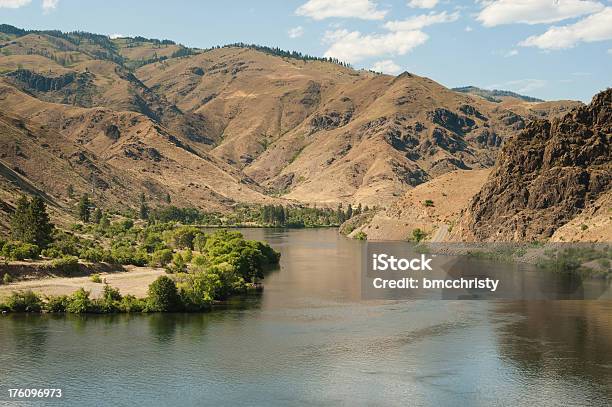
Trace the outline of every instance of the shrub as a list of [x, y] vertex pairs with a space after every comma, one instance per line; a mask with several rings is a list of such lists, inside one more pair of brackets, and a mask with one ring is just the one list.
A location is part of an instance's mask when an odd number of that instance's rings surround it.
[[126, 295], [119, 301], [118, 305], [118, 309], [122, 312], [143, 312], [146, 308], [146, 300], [139, 299], [132, 295]]
[[5, 273], [2, 280], [3, 284], [10, 284], [13, 280], [12, 276], [10, 275], [11, 274]]
[[40, 248], [36, 245], [30, 243], [14, 242], [8, 242], [4, 244], [2, 250], [2, 254], [5, 258], [13, 260], [38, 259], [40, 252]]
[[354, 236], [355, 239], [360, 240], [367, 240], [367, 234], [365, 232], [361, 231], [358, 231]]
[[183, 259], [186, 263], [190, 263], [192, 261], [193, 257], [193, 253], [191, 249], [187, 249], [182, 255]]
[[70, 275], [79, 273], [79, 265], [78, 258], [74, 256], [64, 256], [64, 257], [57, 259], [52, 260], [51, 266], [54, 270], [63, 274]]
[[92, 301], [91, 311], [99, 313], [114, 313], [120, 311], [120, 301], [123, 299], [118, 289], [112, 287], [106, 284], [100, 298]]
[[100, 274], [95, 273], [97, 274], [90, 275], [92, 276], [90, 278], [92, 282], [97, 283], [102, 283], [102, 279], [100, 275]]
[[67, 303], [66, 308], [66, 312], [73, 313], [85, 313], [92, 309], [92, 304], [90, 298], [89, 299], [90, 292], [80, 288], [69, 297]]
[[173, 255], [173, 251], [170, 249], [164, 249], [160, 250], [154, 251], [151, 257], [151, 261], [152, 265], [163, 267], [165, 266], [172, 261]]
[[179, 253], [175, 253], [173, 256], [172, 261], [168, 266], [167, 264], [166, 271], [169, 273], [178, 273], [185, 272], [187, 269], [187, 264], [184, 259], [182, 255]]
[[425, 205], [423, 206], [429, 207], [433, 207], [434, 205], [434, 204], [433, 200], [427, 199], [429, 200], [425, 200], [423, 204]]
[[165, 232], [166, 240], [174, 247], [180, 249], [194, 249], [194, 240], [197, 235], [201, 233], [198, 228], [190, 226], [182, 226], [170, 231]]
[[43, 308], [48, 312], [58, 313], [62, 312], [66, 312], [66, 308], [69, 300], [68, 296], [63, 295], [61, 296], [55, 296], [47, 297], [47, 300]]
[[42, 308], [43, 303], [40, 297], [36, 294], [30, 290], [26, 291], [14, 292], [9, 296], [6, 302], [7, 307], [14, 312], [40, 312]]
[[207, 238], [205, 234], [201, 233], [200, 233], [195, 236], [195, 237], [193, 241], [193, 245], [195, 250], [201, 252], [203, 252], [205, 248]]
[[417, 228], [412, 231], [412, 238], [408, 240], [411, 240], [417, 242], [419, 242], [426, 238], [427, 234], [426, 232], [419, 228]]
[[580, 227], [582, 231], [586, 231], [588, 229], [588, 225], [584, 224], [580, 224], [582, 225]]
[[41, 251], [41, 255], [44, 257], [53, 259], [62, 257], [63, 254], [56, 248], [55, 247], [51, 247]]
[[180, 305], [180, 300], [175, 282], [167, 276], [160, 276], [152, 283], [149, 286], [147, 301], [147, 305], [150, 310], [160, 312], [175, 311], [179, 309]]

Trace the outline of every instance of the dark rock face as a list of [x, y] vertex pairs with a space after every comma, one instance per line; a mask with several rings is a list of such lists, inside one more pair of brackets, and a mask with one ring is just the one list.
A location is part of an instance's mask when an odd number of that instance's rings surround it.
[[612, 88], [594, 96], [590, 105], [579, 108], [559, 119], [533, 121], [522, 132], [506, 141], [493, 171], [483, 187], [470, 204], [466, 218], [468, 234], [477, 240], [488, 241], [517, 241], [546, 239], [612, 186], [612, 159], [610, 147], [612, 135]]
[[439, 108], [429, 114], [431, 121], [453, 132], [460, 134], [470, 131], [475, 124], [474, 120], [468, 117], [458, 115], [455, 113], [446, 109]]
[[14, 78], [16, 81], [20, 82], [25, 86], [30, 89], [42, 92], [57, 91], [70, 84], [75, 80], [77, 74], [71, 73], [55, 77], [49, 77], [24, 69], [19, 69], [10, 73], [9, 76]]

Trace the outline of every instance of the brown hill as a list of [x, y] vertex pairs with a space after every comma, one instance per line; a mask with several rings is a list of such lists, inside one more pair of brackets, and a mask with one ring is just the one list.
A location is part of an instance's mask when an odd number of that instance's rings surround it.
[[56, 200], [68, 204], [65, 189], [72, 183], [78, 193], [91, 190], [92, 178], [101, 204], [111, 206], [123, 205], [136, 206], [141, 192], [160, 204], [168, 193], [176, 205], [223, 210], [238, 202], [280, 202], [278, 195], [288, 201], [328, 204], [347, 202], [386, 206], [417, 185], [456, 170], [483, 169], [492, 166], [504, 140], [525, 127], [527, 117], [558, 114], [567, 103], [548, 105], [541, 103], [497, 103], [472, 95], [454, 92], [426, 78], [406, 73], [396, 77], [355, 70], [337, 63], [261, 47], [233, 46], [204, 50], [190, 49], [169, 41], [138, 37], [113, 39], [97, 34], [23, 30], [0, 24], [0, 117], [3, 127], [0, 137], [4, 165]]
[[589, 240], [612, 241], [612, 222], [610, 218], [610, 201], [612, 174], [612, 157], [610, 147], [612, 132], [612, 88], [595, 96], [589, 106], [581, 107], [558, 119], [533, 121], [524, 131], [508, 139], [502, 150], [495, 167], [480, 192], [476, 194], [466, 211], [460, 224], [453, 232], [453, 238], [463, 240], [488, 241], [516, 241], [543, 240], [551, 237], [555, 240]]

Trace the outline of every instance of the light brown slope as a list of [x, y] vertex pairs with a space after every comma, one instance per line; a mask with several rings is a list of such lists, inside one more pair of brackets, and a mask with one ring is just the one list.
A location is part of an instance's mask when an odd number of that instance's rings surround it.
[[208, 155], [191, 150], [181, 139], [143, 115], [131, 112], [118, 112], [101, 108], [88, 109], [44, 102], [26, 95], [12, 87], [0, 83], [0, 107], [4, 112], [11, 111], [11, 116], [4, 116], [5, 131], [1, 133], [0, 141], [3, 145], [3, 160], [18, 168], [32, 182], [56, 197], [65, 197], [68, 184], [73, 184], [78, 193], [89, 190], [93, 172], [99, 196], [95, 197], [110, 206], [130, 205], [136, 206], [140, 192], [144, 192], [152, 201], [162, 202], [167, 192], [171, 195], [175, 204], [217, 210], [226, 208], [234, 202], [262, 202], [271, 200], [255, 190], [258, 188], [238, 171]]
[[[428, 234], [427, 240], [434, 241], [447, 241], [448, 232], [457, 220], [461, 212], [480, 189], [491, 170], [484, 170], [460, 170], [449, 172], [410, 190], [390, 207], [377, 213], [369, 223], [353, 231], [351, 236], [361, 231], [366, 233], [369, 240], [405, 240], [411, 238], [413, 230], [420, 229]], [[433, 206], [425, 206], [427, 200], [433, 201]]]
[[308, 202], [336, 202], [347, 201], [387, 205], [411, 187], [446, 172], [461, 168], [482, 168], [493, 164], [495, 152], [504, 137], [523, 125], [522, 119], [515, 114], [492, 103], [453, 92], [426, 78], [405, 74], [398, 78], [357, 71], [327, 63], [285, 59], [244, 48], [221, 48], [195, 56], [146, 65], [138, 70], [137, 75], [148, 87], [162, 94], [184, 111], [202, 113], [214, 124], [216, 145], [212, 153], [241, 168], [254, 179], [276, 192], [287, 193], [287, 198]]

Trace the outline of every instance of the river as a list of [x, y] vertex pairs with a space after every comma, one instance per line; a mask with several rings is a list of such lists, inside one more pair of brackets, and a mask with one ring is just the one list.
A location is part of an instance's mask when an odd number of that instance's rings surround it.
[[307, 405], [487, 406], [494, 405], [531, 406], [612, 405], [612, 303], [608, 301], [569, 301], [531, 302], [422, 300], [416, 301], [362, 301], [360, 286], [361, 242], [345, 239], [332, 229], [292, 230], [251, 229], [242, 231], [249, 238], [265, 240], [282, 252], [281, 267], [266, 277], [264, 293], [247, 297], [231, 308], [204, 314], [98, 315], [7, 315], [0, 318], [0, 405], [11, 405], [7, 400], [8, 388], [62, 388], [64, 398], [47, 404], [92, 406]]

